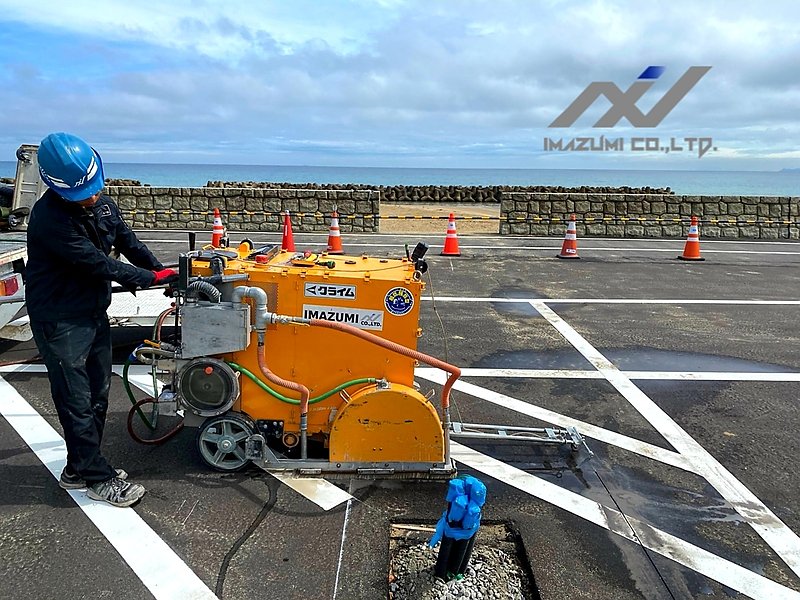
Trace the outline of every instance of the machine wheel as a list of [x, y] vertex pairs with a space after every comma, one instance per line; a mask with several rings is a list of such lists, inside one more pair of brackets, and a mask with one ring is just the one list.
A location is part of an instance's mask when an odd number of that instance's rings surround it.
[[234, 472], [244, 469], [250, 462], [245, 456], [245, 447], [246, 439], [255, 432], [254, 424], [247, 416], [238, 413], [230, 412], [223, 415], [208, 419], [199, 429], [197, 437], [197, 444], [199, 452], [205, 463], [215, 470], [226, 472]]

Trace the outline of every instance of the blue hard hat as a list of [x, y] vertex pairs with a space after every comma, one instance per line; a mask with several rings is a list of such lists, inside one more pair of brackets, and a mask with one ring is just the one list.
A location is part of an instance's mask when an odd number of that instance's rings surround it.
[[99, 192], [104, 187], [104, 172], [100, 155], [83, 139], [71, 134], [59, 132], [50, 134], [41, 141], [38, 151], [38, 159], [40, 175], [47, 186], [67, 200], [72, 201], [79, 201], [87, 199]]

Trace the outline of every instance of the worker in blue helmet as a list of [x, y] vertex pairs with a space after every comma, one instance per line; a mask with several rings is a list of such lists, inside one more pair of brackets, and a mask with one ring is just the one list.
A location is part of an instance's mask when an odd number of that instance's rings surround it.
[[[173, 269], [166, 269], [125, 223], [116, 204], [102, 193], [105, 181], [102, 161], [99, 154], [81, 138], [67, 133], [53, 133], [43, 139], [37, 152], [41, 177], [49, 188], [32, 207], [28, 227], [28, 261], [26, 271], [26, 303], [35, 342], [47, 367], [52, 396], [64, 433], [67, 450], [66, 464], [58, 484], [65, 489], [87, 488], [88, 497], [118, 506], [131, 506], [145, 494], [144, 486], [127, 481], [125, 470], [113, 468], [102, 454], [101, 445], [108, 406], [112, 363], [110, 328], [106, 311], [111, 301], [111, 281], [117, 282], [131, 291], [174, 280], [178, 275]], [[128, 259], [129, 264], [110, 256], [113, 248]]]

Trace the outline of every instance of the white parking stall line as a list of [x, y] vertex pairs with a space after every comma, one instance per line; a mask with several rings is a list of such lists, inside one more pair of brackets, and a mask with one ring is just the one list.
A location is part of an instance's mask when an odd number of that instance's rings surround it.
[[[800, 382], [800, 372], [731, 372], [697, 371], [633, 371], [623, 370], [622, 373], [631, 380], [680, 380], [703, 381], [750, 381], [773, 382]], [[604, 375], [596, 370], [573, 370], [486, 368], [465, 368], [461, 370], [461, 377], [514, 378], [549, 379], [605, 379]], [[426, 369], [418, 369], [419, 372]]]
[[[453, 389], [519, 413], [562, 427], [575, 427], [581, 435], [606, 443], [687, 471], [693, 472], [693, 465], [678, 453], [584, 422], [505, 395], [458, 379]], [[415, 374], [434, 383], [444, 384], [448, 374], [437, 369], [416, 369]]]
[[[501, 378], [564, 379], [604, 379], [601, 373], [595, 370], [563, 369], [523, 369], [501, 368], [463, 368], [461, 371], [461, 377], [480, 377]], [[417, 371], [425, 369], [418, 369]]]
[[[309, 479], [286, 474], [269, 473], [281, 482], [327, 511], [352, 498], [349, 494], [331, 482], [325, 479]], [[142, 365], [133, 365], [129, 367], [128, 379], [131, 384], [154, 398], [153, 381], [150, 372], [150, 367]], [[31, 373], [46, 373], [46, 366], [39, 364], [19, 364], [0, 367], [0, 373], [26, 372]], [[112, 369], [115, 374], [121, 376], [123, 367], [115, 364]]]
[[476, 303], [524, 303], [539, 302], [547, 305], [552, 304], [666, 304], [689, 305], [722, 305], [787, 306], [800, 306], [800, 300], [758, 300], [718, 299], [652, 299], [644, 298], [640, 299], [630, 298], [550, 298], [546, 299], [534, 298], [475, 297], [437, 296], [433, 298], [426, 296], [421, 300], [441, 302]]
[[[171, 548], [146, 523], [132, 508], [119, 508], [89, 499], [84, 490], [70, 490], [69, 495], [120, 555], [155, 598], [166, 600], [210, 600], [218, 598]], [[0, 377], [0, 412], [56, 480], [66, 464], [66, 448], [63, 439], [52, 427], [8, 382]]]
[[0, 373], [34, 373], [38, 374], [47, 372], [46, 366], [43, 364], [31, 364], [20, 363], [16, 364], [4, 365], [0, 366]]
[[[563, 241], [563, 236], [500, 235], [487, 232], [479, 233], [459, 234], [469, 240], [496, 241], [523, 241], [528, 240], [538, 243], [551, 241], [560, 245]], [[629, 238], [605, 237], [601, 238], [582, 236], [582, 239], [593, 242], [628, 243], [632, 245], [671, 244], [678, 246], [682, 249], [686, 238], [677, 239], [661, 238]], [[752, 245], [787, 246], [797, 246], [797, 242], [792, 240], [718, 239], [705, 237], [702, 244], [742, 246]], [[189, 229], [136, 229], [137, 236], [144, 242], [149, 243], [159, 242], [187, 244], [187, 238], [160, 238], [151, 236], [165, 234], [188, 234]], [[364, 233], [350, 232], [347, 237], [356, 240], [365, 238], [372, 239], [385, 238], [391, 240], [403, 239], [407, 234], [370, 232]], [[281, 231], [275, 232], [256, 232], [265, 234], [263, 238], [254, 240], [255, 245], [270, 243], [266, 238], [274, 239], [273, 243], [279, 244], [281, 240]], [[327, 240], [328, 232], [301, 232], [294, 234], [303, 238]], [[227, 231], [232, 236], [240, 235], [253, 237], [254, 232], [232, 230]], [[211, 236], [211, 232], [207, 230], [195, 230], [196, 234]], [[441, 221], [446, 221], [448, 217], [442, 217]], [[198, 244], [203, 241], [198, 239]]]
[[[558, 251], [564, 238], [533, 238], [539, 245], [507, 244], [508, 237], [482, 238], [462, 234], [459, 246], [461, 250], [509, 250], [532, 251]], [[654, 240], [648, 240], [649, 247], [642, 247], [638, 245], [620, 246], [596, 246], [582, 238], [581, 251], [602, 252], [625, 252], [678, 253], [682, 251], [685, 240], [662, 240], [667, 243], [673, 247], [657, 247], [653, 245]], [[347, 247], [368, 248], [403, 248], [406, 242], [397, 241], [397, 234], [369, 234], [371, 238], [381, 236], [389, 238], [383, 243], [361, 241], [348, 238]], [[731, 250], [719, 250], [707, 247], [712, 241], [703, 240], [705, 253], [770, 255], [800, 255], [800, 251], [760, 250], [739, 249]], [[178, 244], [184, 245], [188, 242], [184, 239], [141, 238], [144, 243]], [[297, 233], [294, 235], [302, 239], [314, 240], [319, 237], [322, 244], [326, 234]], [[477, 243], [482, 239], [500, 239], [503, 243]], [[443, 249], [443, 244], [429, 244], [429, 250]], [[269, 243], [280, 244], [278, 237], [273, 242], [258, 240], [256, 244]], [[608, 241], [630, 242], [632, 240], [620, 240], [608, 239]], [[553, 244], [541, 245], [549, 239]], [[252, 233], [241, 232], [242, 235], [252, 235]], [[238, 232], [229, 232], [234, 237]]]
[[352, 495], [324, 478], [318, 478], [300, 477], [287, 473], [276, 472], [268, 474], [273, 476], [282, 483], [316, 504], [326, 511], [334, 508], [344, 502], [348, 502], [354, 499]]
[[664, 411], [634, 384], [604, 356], [541, 300], [529, 303], [569, 342], [580, 352], [667, 441], [693, 466], [692, 470], [705, 478], [720, 494], [754, 529], [796, 575], [800, 576], [800, 538], [788, 527], [745, 486], [685, 431]]
[[[128, 379], [129, 383], [143, 391], [151, 397], [157, 397], [153, 387], [153, 378], [151, 372], [150, 367], [142, 365], [130, 365], [128, 373]], [[112, 372], [121, 377], [123, 372], [123, 366], [117, 365], [112, 365]], [[161, 390], [161, 382], [157, 382], [159, 389], [159, 394]]]
[[703, 371], [695, 372], [677, 372], [669, 371], [665, 372], [651, 371], [621, 371], [625, 376], [632, 380], [683, 380], [706, 381], [732, 381], [789, 382], [800, 382], [800, 372], [707, 372]]
[[641, 544], [650, 551], [655, 552], [728, 587], [758, 600], [771, 600], [778, 598], [789, 600], [800, 600], [800, 593], [795, 591], [741, 566], [632, 517], [624, 515], [617, 510], [606, 506], [488, 456], [456, 442], [451, 442], [452, 456], [456, 461], [517, 489], [559, 507], [627, 539]]
[[[709, 381], [750, 381], [773, 382], [800, 382], [800, 372], [730, 372], [708, 371], [620, 371], [631, 380], [686, 380]], [[461, 377], [521, 378], [572, 379], [606, 379], [598, 370], [503, 369], [479, 368], [464, 368]], [[129, 368], [129, 381], [140, 389], [152, 395], [152, 380], [148, 366], [134, 365]], [[46, 373], [45, 365], [35, 364], [0, 365], [0, 373]], [[414, 371], [424, 377], [435, 369], [419, 368]], [[113, 372], [121, 376], [122, 366], [114, 365]]]

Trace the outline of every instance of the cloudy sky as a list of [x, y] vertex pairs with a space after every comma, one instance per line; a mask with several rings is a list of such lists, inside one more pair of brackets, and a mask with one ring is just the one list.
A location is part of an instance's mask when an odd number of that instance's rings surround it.
[[[250, 1], [174, 0], [159, 2], [120, 0], [0, 1], [0, 160], [11, 160], [19, 143], [35, 143], [50, 131], [67, 130], [87, 138], [109, 162], [133, 162], [438, 167], [547, 168], [770, 169], [800, 166], [800, 5], [793, 1], [614, 1], [408, 0]], [[636, 105], [646, 113], [691, 65], [713, 67], [655, 129], [634, 129], [624, 117], [614, 128], [591, 127], [612, 104], [600, 97], [569, 129], [547, 127], [592, 81], [610, 81], [625, 91], [649, 64], [667, 68]], [[543, 152], [543, 138], [605, 137], [713, 137], [715, 150], [700, 159], [690, 152], [610, 153]]]

